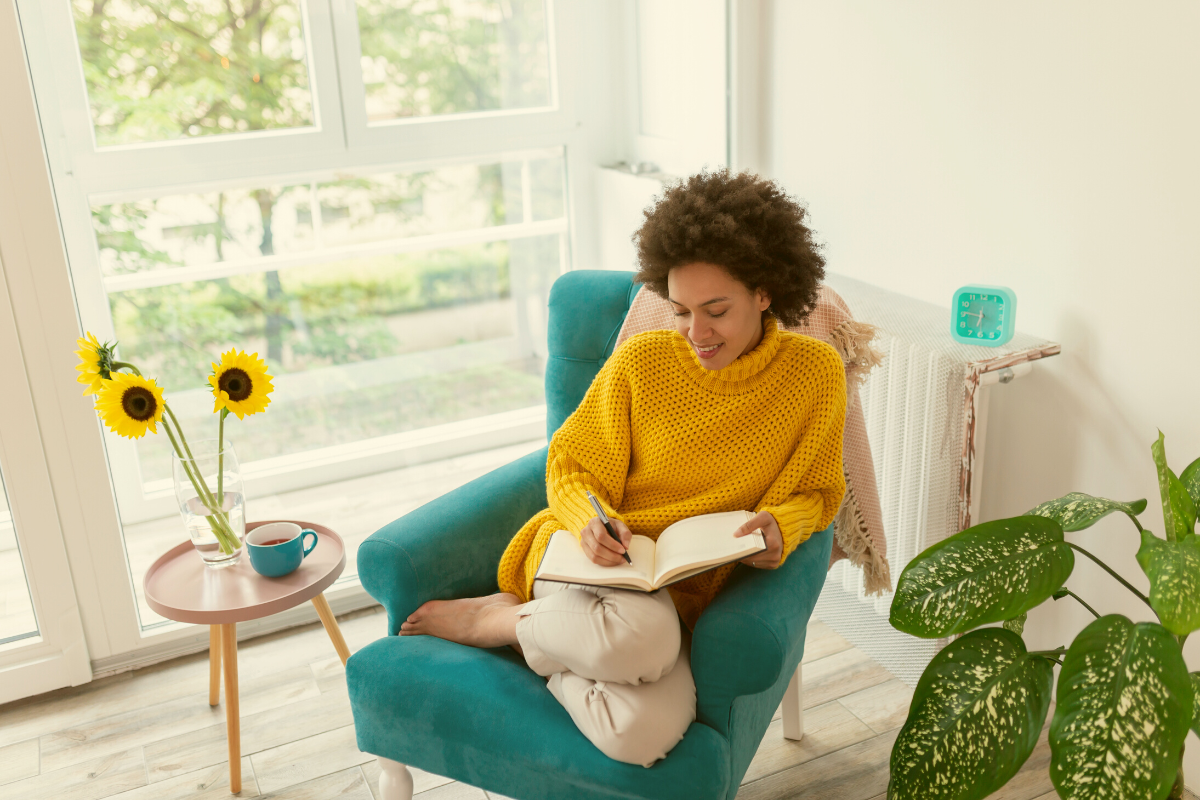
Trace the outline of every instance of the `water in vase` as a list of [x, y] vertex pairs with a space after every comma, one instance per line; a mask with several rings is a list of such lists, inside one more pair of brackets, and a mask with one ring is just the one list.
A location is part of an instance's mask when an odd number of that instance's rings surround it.
[[238, 538], [240, 546], [231, 553], [223, 552], [206, 514], [210, 513], [208, 508], [196, 497], [189, 499], [182, 508], [183, 515], [189, 536], [195, 548], [207, 565], [211, 567], [231, 566], [239, 560], [244, 550], [243, 544], [245, 531], [244, 499], [242, 493], [224, 492], [223, 511], [231, 528]]

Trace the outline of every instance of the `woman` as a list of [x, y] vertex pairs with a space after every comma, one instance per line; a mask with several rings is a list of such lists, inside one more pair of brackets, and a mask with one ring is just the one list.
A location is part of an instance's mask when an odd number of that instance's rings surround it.
[[[825, 263], [805, 221], [806, 211], [768, 180], [722, 170], [697, 175], [666, 190], [635, 235], [641, 268], [635, 279], [673, 303], [676, 330], [647, 332], [627, 340], [602, 367], [580, 405], [550, 440], [547, 468], [547, 508], [526, 523], [509, 543], [497, 570], [500, 593], [484, 597], [425, 603], [402, 624], [400, 635], [426, 634], [477, 647], [513, 646], [541, 676], [581, 730], [603, 752], [616, 760], [649, 766], [677, 744], [695, 717], [695, 688], [689, 664], [690, 631], [736, 565], [731, 563], [652, 593], [534, 580], [550, 536], [560, 528], [573, 532], [594, 564], [617, 565], [634, 532], [654, 539], [672, 522], [695, 515], [746, 509], [756, 514], [733, 535], [761, 530], [769, 549], [740, 562], [756, 569], [777, 569], [795, 548], [834, 519], [845, 489], [841, 456], [846, 397], [843, 364], [832, 346], [778, 327], [799, 323], [814, 306]], [[611, 539], [586, 498], [588, 490], [600, 500], [621, 541]]]

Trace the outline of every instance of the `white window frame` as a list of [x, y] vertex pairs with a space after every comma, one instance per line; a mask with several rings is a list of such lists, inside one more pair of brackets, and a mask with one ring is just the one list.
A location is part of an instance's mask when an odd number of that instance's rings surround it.
[[[176, 625], [140, 630], [101, 429], [89, 404], [74, 401], [73, 356], [64, 355], [64, 322], [77, 312], [88, 323], [69, 331], [72, 342], [80, 327], [104, 331], [93, 321], [109, 319], [108, 301], [99, 267], [90, 209], [92, 198], [125, 193], [192, 191], [203, 185], [275, 182], [289, 174], [364, 170], [399, 166], [434, 164], [456, 159], [497, 160], [508, 154], [559, 147], [565, 151], [567, 235], [563, 237], [563, 267], [595, 266], [596, 239], [590, 172], [594, 165], [623, 154], [614, 148], [620, 112], [602, 82], [604, 59], [616, 60], [605, 45], [617, 24], [611, 9], [578, 0], [547, 0], [553, 105], [546, 108], [457, 115], [366, 126], [350, 129], [355, 113], [340, 114], [348, 101], [341, 89], [362, 80], [357, 61], [357, 17], [352, 0], [306, 0], [308, 53], [315, 125], [312, 129], [241, 134], [95, 150], [79, 58], [62, 56], [62, 42], [76, 40], [68, 0], [1, 0], [16, 6], [24, 49], [37, 91], [40, 122], [66, 255], [39, 265], [47, 274], [33, 276], [42, 296], [28, 311], [29, 348], [52, 351], [53, 372], [31, 376], [31, 384], [52, 387], [63, 435], [46, 450], [60, 506], [66, 492], [88, 511], [73, 510], [76, 526], [65, 526], [77, 592], [84, 598], [82, 618], [93, 658], [110, 663], [150, 649], [160, 652], [201, 642], [193, 626]], [[390, 450], [375, 439], [354, 452], [344, 451], [309, 470], [289, 470], [278, 463], [253, 491], [299, 487], [379, 470], [397, 462], [410, 463], [448, 455], [442, 443], [425, 442]], [[469, 432], [474, 449], [528, 438], [544, 435], [544, 417], [528, 411]], [[365, 595], [356, 583], [329, 592], [331, 604], [362, 603]], [[334, 75], [335, 30], [342, 83]], [[574, 106], [577, 93], [592, 101], [588, 108]]]

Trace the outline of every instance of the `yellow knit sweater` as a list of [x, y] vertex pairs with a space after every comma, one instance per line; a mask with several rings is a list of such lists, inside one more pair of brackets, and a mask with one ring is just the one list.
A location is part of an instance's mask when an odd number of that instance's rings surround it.
[[[764, 314], [764, 334], [758, 346], [721, 370], [707, 370], [681, 333], [663, 330], [637, 334], [616, 350], [600, 370], [577, 409], [551, 438], [546, 479], [549, 507], [531, 518], [510, 541], [498, 565], [498, 587], [525, 600], [531, 600], [534, 577], [552, 533], [564, 528], [577, 536], [595, 514], [585, 495], [588, 489], [601, 501], [610, 517], [624, 521], [633, 533], [656, 539], [667, 526], [686, 517], [733, 510], [770, 511], [778, 523], [784, 539], [784, 559], [814, 532], [831, 524], [845, 492], [841, 442], [847, 401], [843, 363], [832, 346], [808, 336], [780, 330], [774, 318]], [[689, 630], [727, 580], [736, 564], [728, 564], [667, 587]]]

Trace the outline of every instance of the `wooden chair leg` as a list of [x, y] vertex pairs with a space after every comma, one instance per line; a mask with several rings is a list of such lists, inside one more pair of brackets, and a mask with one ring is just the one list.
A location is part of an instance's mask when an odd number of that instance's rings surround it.
[[236, 623], [222, 624], [222, 657], [224, 668], [228, 750], [229, 754], [230, 792], [235, 794], [241, 791], [240, 734], [239, 703], [236, 644]]
[[804, 737], [803, 711], [802, 666], [798, 665], [790, 680], [782, 702], [783, 716], [783, 727], [784, 737], [791, 740], [800, 740]]
[[350, 652], [341, 633], [335, 617], [326, 599], [323, 594], [319, 594], [311, 601], [316, 609], [323, 625], [333, 644], [344, 666], [350, 656]]
[[209, 703], [211, 707], [219, 705], [221, 677], [221, 630], [219, 625], [210, 625], [210, 690]]
[[381, 767], [381, 773], [379, 782], [380, 794], [380, 800], [412, 800], [413, 794], [413, 777], [405, 765], [379, 756], [378, 761]]

